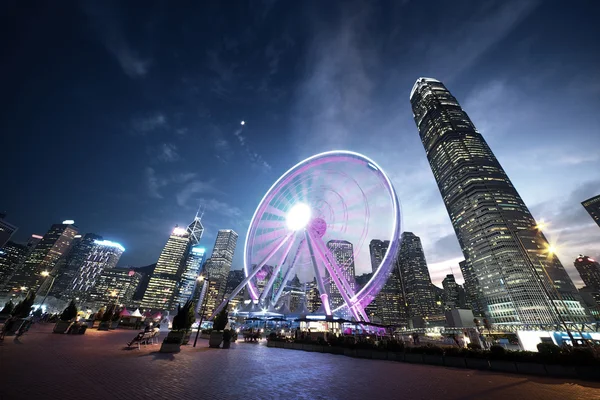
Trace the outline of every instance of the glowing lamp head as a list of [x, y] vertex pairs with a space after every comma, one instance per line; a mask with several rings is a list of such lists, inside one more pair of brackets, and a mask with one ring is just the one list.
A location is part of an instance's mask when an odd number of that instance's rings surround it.
[[297, 203], [290, 209], [286, 216], [286, 224], [289, 229], [295, 231], [305, 228], [310, 221], [311, 217], [311, 209], [307, 204], [303, 203]]
[[41, 274], [43, 277], [47, 277], [49, 276], [49, 272], [47, 271], [42, 271]]
[[553, 254], [557, 253], [558, 249], [553, 245], [549, 245], [547, 249], [548, 254], [552, 255]]

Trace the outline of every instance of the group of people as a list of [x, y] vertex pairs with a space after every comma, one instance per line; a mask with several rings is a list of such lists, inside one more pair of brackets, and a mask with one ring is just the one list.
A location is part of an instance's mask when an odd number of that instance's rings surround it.
[[156, 335], [160, 332], [160, 324], [157, 324], [153, 326], [151, 325], [153, 324], [149, 324], [144, 327], [144, 330], [140, 332], [129, 342], [127, 344], [128, 347], [131, 347], [133, 343], [142, 340], [142, 339], [146, 333], [152, 333]]

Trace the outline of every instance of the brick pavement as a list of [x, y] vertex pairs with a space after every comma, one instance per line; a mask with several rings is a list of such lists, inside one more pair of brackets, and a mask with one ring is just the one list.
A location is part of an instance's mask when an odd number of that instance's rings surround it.
[[16, 343], [10, 336], [0, 346], [0, 400], [35, 399], [163, 399], [356, 399], [375, 398], [398, 399], [525, 399], [600, 399], [600, 383], [519, 376], [506, 374], [372, 360], [357, 359], [329, 354], [303, 352], [266, 347], [265, 343], [234, 343], [229, 350], [209, 349], [206, 340], [199, 340], [198, 347], [183, 346], [181, 353], [172, 355], [158, 353], [159, 345], [149, 346], [140, 350], [124, 350], [125, 344], [136, 332], [120, 330], [104, 332], [89, 329], [84, 336], [61, 335], [51, 334], [51, 326], [36, 325]]

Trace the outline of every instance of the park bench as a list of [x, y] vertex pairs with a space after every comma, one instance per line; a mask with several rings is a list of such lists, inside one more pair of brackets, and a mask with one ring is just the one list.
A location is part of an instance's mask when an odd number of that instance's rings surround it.
[[158, 340], [159, 332], [145, 332], [141, 337], [137, 337], [130, 343], [133, 345], [137, 344], [139, 350], [141, 348], [142, 343], [143, 345], [154, 344], [154, 342], [158, 343]]

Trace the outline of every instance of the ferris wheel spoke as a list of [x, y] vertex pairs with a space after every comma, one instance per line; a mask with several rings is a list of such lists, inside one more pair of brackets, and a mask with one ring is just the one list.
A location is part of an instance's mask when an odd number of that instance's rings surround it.
[[269, 204], [265, 209], [263, 213], [265, 214], [269, 214], [280, 217], [285, 218], [285, 213], [284, 211]]
[[302, 239], [299, 244], [291, 264], [289, 266], [281, 285], [278, 289], [277, 293], [273, 300], [273, 305], [275, 305], [279, 299], [288, 282], [292, 278], [292, 274], [295, 270], [297, 264], [296, 263], [298, 257], [301, 251], [303, 246], [305, 246], [305, 239]]
[[321, 300], [325, 310], [326, 315], [331, 315], [331, 310], [327, 292], [324, 285], [322, 277], [317, 264], [315, 253], [314, 254], [315, 249], [312, 241], [311, 236], [307, 230], [305, 230], [305, 236], [312, 264], [317, 282], [317, 286], [319, 291]]
[[354, 298], [354, 292], [347, 280], [344, 277], [342, 273], [342, 268], [338, 265], [336, 260], [332, 253], [325, 245], [322, 241], [313, 237], [313, 243], [316, 243], [317, 250], [318, 250], [330, 275], [334, 280], [339, 279], [335, 284], [341, 292], [345, 291], [349, 298]]
[[279, 261], [274, 270], [261, 295], [259, 302], [263, 302], [271, 289], [271, 288], [281, 269], [283, 264], [285, 261], [294, 243], [293, 239], [288, 240], [288, 244], [286, 248], [282, 254]]
[[272, 229], [276, 230], [285, 228], [285, 220], [283, 219], [276, 219], [278, 220], [270, 219], [266, 219], [258, 222], [258, 228], [261, 229]]

